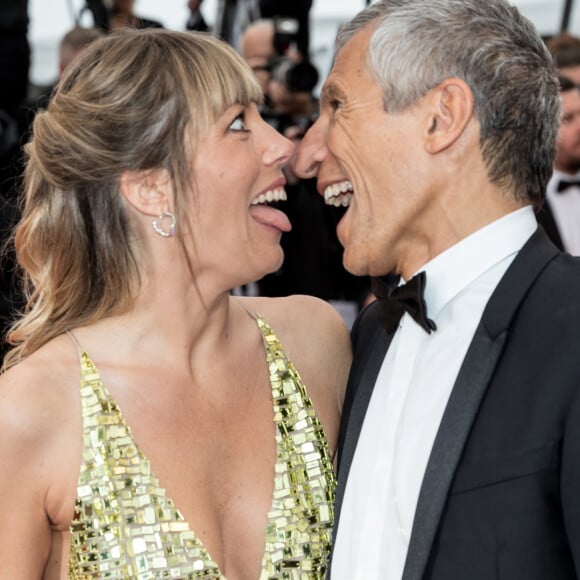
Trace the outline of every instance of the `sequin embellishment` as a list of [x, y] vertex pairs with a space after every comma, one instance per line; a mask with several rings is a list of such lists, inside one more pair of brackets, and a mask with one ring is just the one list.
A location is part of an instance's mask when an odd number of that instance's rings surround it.
[[325, 436], [320, 422], [298, 374], [292, 363], [287, 358], [276, 336], [267, 324], [258, 316], [257, 321], [264, 337], [274, 402], [278, 459], [276, 463], [273, 506], [268, 515], [265, 550], [260, 580], [280, 579], [287, 580], [317, 580], [325, 577], [329, 557], [334, 516], [333, 507], [336, 482]]
[[[69, 580], [122, 579], [152, 580], [157, 579], [226, 579], [160, 485], [147, 459], [138, 448], [120, 410], [103, 385], [99, 373], [87, 354], [81, 354], [81, 395], [83, 418], [83, 458], [77, 489], [76, 511], [70, 527]], [[260, 580], [322, 580], [326, 572], [333, 521], [333, 503], [336, 483], [324, 433], [298, 374], [269, 326], [258, 316], [257, 321], [263, 336], [273, 395], [274, 417], [277, 427], [277, 461], [275, 467], [274, 495], [265, 533], [265, 549]]]
[[70, 527], [71, 541], [69, 560], [69, 580], [130, 579], [147, 580], [159, 578], [184, 579], [190, 580], [203, 578], [224, 579], [217, 567], [165, 492], [152, 472], [149, 462], [138, 449], [118, 407], [103, 386], [99, 373], [87, 354], [83, 352], [81, 363], [82, 372], [81, 393], [83, 416], [83, 460], [77, 488], [77, 498], [74, 517]]

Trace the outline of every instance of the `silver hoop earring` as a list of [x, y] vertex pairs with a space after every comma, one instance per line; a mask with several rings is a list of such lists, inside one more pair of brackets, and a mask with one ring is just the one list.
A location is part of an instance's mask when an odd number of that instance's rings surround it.
[[171, 212], [167, 211], [163, 211], [157, 218], [152, 221], [152, 226], [155, 232], [161, 236], [167, 238], [173, 236], [175, 231], [176, 221], [175, 215]]

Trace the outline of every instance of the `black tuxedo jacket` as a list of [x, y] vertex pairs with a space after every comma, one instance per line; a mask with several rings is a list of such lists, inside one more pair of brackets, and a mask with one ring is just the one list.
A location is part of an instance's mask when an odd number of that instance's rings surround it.
[[[580, 260], [559, 252], [539, 228], [515, 259], [488, 302], [460, 370], [437, 433], [420, 490], [403, 580], [564, 580], [580, 578]], [[339, 466], [335, 524], [340, 527], [340, 513], [347, 478], [373, 386], [391, 339], [380, 324], [376, 303], [362, 312], [353, 328], [354, 360], [349, 379], [339, 439]]]

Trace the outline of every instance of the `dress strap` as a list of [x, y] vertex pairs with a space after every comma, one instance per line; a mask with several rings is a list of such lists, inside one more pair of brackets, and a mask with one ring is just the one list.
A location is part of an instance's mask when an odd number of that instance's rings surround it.
[[82, 355], [84, 351], [81, 346], [80, 343], [76, 337], [71, 330], [67, 330], [66, 333], [74, 344], [80, 358]]

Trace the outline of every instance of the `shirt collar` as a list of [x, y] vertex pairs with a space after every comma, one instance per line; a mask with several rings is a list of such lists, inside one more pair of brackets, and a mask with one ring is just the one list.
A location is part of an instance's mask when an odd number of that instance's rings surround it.
[[507, 257], [518, 252], [537, 228], [537, 223], [532, 206], [528, 205], [505, 216], [487, 225], [441, 253], [421, 268], [428, 275], [425, 290], [425, 301], [431, 318], [435, 318], [444, 306], [481, 275]]

